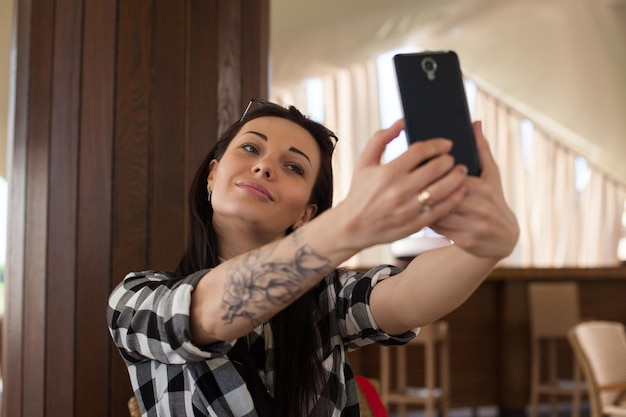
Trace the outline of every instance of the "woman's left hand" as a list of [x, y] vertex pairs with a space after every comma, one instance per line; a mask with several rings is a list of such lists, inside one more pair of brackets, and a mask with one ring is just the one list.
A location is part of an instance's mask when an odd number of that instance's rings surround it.
[[507, 256], [512, 252], [519, 237], [519, 226], [515, 215], [505, 201], [499, 170], [494, 160], [482, 131], [482, 124], [476, 121], [473, 125], [482, 171], [480, 177], [468, 176], [466, 180], [466, 194], [463, 201], [449, 214], [430, 226], [435, 231], [454, 241], [456, 245], [469, 253], [479, 257], [501, 259]]

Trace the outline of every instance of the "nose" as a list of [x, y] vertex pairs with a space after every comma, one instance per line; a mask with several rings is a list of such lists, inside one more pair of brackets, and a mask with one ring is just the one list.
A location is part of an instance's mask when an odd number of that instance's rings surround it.
[[256, 163], [253, 167], [252, 172], [256, 175], [260, 175], [267, 179], [273, 179], [274, 175], [274, 170], [271, 162], [267, 158], [263, 158]]

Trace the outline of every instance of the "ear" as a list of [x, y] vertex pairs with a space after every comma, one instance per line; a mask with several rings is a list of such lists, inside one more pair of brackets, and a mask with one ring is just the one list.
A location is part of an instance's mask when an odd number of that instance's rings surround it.
[[218, 165], [219, 161], [215, 159], [214, 159], [210, 162], [209, 169], [209, 173], [207, 179], [207, 187], [211, 187], [211, 184], [214, 182], [216, 173], [216, 169]]
[[302, 213], [298, 220], [292, 225], [292, 229], [296, 229], [301, 226], [307, 223], [312, 219], [314, 218], [317, 212], [318, 208], [317, 204], [309, 204]]

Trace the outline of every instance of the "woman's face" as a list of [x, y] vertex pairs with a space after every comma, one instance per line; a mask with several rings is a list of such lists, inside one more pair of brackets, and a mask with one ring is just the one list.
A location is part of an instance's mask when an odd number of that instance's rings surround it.
[[315, 140], [305, 129], [290, 121], [279, 117], [260, 117], [247, 122], [233, 139], [220, 161], [215, 160], [211, 163], [207, 186], [212, 190], [211, 200], [214, 212], [213, 216], [214, 222], [243, 222], [252, 226], [257, 230], [282, 236], [289, 227], [297, 227], [307, 222], [315, 215], [316, 207], [308, 203], [320, 168], [320, 150]]

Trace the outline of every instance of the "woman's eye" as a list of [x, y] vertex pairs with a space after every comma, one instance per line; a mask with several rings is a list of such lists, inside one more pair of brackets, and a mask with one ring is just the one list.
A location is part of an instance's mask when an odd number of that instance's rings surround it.
[[258, 154], [258, 150], [257, 147], [251, 144], [245, 143], [247, 144], [242, 144], [241, 147], [243, 149], [247, 152], [256, 153]]
[[288, 169], [292, 170], [292, 171], [301, 176], [304, 176], [304, 170], [300, 165], [296, 164], [291, 164], [287, 165]]

